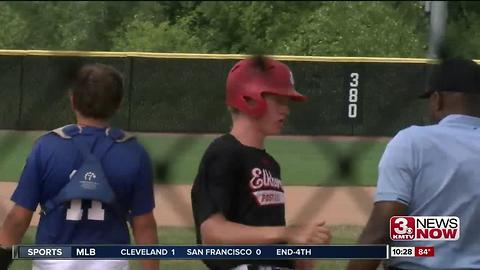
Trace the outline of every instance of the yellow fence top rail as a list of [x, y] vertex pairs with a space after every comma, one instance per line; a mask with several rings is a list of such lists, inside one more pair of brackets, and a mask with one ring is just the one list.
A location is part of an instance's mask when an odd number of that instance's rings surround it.
[[[152, 58], [175, 59], [217, 59], [221, 60], [230, 59], [242, 59], [247, 57], [250, 55], [238, 54], [206, 54], [184, 53], [162, 53], [140, 52], [117, 52], [95, 51], [61, 51], [39, 50], [0, 50], [0, 56], [59, 56], [98, 57], [131, 57]], [[356, 62], [393, 63], [411, 63], [422, 64], [432, 61], [424, 58], [395, 58], [373, 57], [336, 57], [314, 56], [300, 56], [278, 55], [270, 55], [271, 57], [283, 61], [295, 61], [318, 62]]]
[[[249, 57], [251, 55], [241, 54], [209, 54], [187, 53], [164, 53], [142, 52], [121, 52], [99, 51], [65, 51], [43, 50], [4, 50], [0, 49], [0, 56], [41, 56], [90, 57], [116, 57], [120, 58], [133, 57], [149, 58], [172, 59], [213, 59], [222, 60], [231, 59], [235, 60], [242, 59]], [[317, 62], [339, 62], [360, 63], [364, 62], [379, 63], [406, 63], [421, 64], [434, 62], [435, 60], [423, 58], [403, 58], [381, 57], [342, 57], [320, 56], [304, 56], [282, 55], [267, 55], [269, 56], [282, 61], [294, 61]], [[473, 60], [479, 64], [480, 64], [480, 60]]]

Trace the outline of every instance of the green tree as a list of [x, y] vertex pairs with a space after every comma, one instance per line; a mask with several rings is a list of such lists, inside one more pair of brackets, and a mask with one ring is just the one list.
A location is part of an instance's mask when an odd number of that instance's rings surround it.
[[2, 31], [0, 31], [0, 49], [16, 49], [20, 47], [24, 44], [29, 32], [29, 29], [26, 21], [5, 2], [0, 2], [0, 24], [2, 27]]
[[134, 2], [93, 2], [80, 1], [76, 2], [7, 2], [8, 7], [16, 13], [21, 20], [25, 23], [28, 30], [23, 43], [18, 45], [17, 49], [41, 49], [64, 50], [109, 50], [111, 47], [111, 42], [108, 37], [109, 32], [116, 29], [123, 19], [138, 3]]
[[344, 56], [368, 56], [423, 57], [426, 47], [426, 26], [423, 17], [422, 6], [417, 3], [410, 3], [418, 13], [410, 17], [404, 17], [392, 3], [382, 2], [327, 2], [309, 16], [301, 18], [300, 26], [273, 49], [275, 53], [286, 54]]
[[193, 5], [186, 4], [188, 3], [167, 5], [166, 3], [158, 2], [153, 3], [147, 2], [139, 5], [131, 17], [124, 20], [121, 26], [111, 33], [110, 36], [113, 43], [113, 50], [126, 51], [170, 52], [204, 52], [202, 43], [194, 34], [189, 31], [187, 25], [189, 17], [183, 9], [194, 9]]
[[205, 52], [199, 39], [188, 32], [181, 22], [171, 26], [168, 21], [166, 21], [156, 24], [152, 22], [139, 19], [135, 19], [123, 27], [113, 37], [113, 50], [124, 51], [136, 51], [159, 52]]
[[480, 29], [480, 3], [477, 1], [469, 2], [467, 1], [449, 2], [449, 13], [445, 45], [443, 49], [443, 57], [460, 57], [480, 59], [480, 34], [477, 29]]
[[[35, 1], [31, 2], [0, 2], [0, 48], [19, 49], [150, 51], [155, 52], [187, 52], [306, 55], [353, 56], [424, 57], [427, 48], [428, 28], [428, 16], [424, 11], [424, 1], [362, 2], [339, 2], [307, 1], [303, 2], [267, 1], [217, 2], [205, 1], [168, 1], [160, 2], [106, 1], [50, 2]], [[480, 25], [480, 6], [478, 2], [450, 1], [447, 44], [451, 54], [479, 57], [480, 35], [477, 30]]]
[[223, 2], [202, 2], [192, 13], [189, 28], [192, 32], [196, 33], [209, 52], [222, 53], [269, 53], [270, 49], [281, 39], [287, 28], [292, 29], [298, 25], [298, 17], [304, 16], [305, 13], [310, 13], [311, 10], [322, 5], [322, 2], [295, 2], [294, 4], [290, 2], [230, 2], [227, 4]]

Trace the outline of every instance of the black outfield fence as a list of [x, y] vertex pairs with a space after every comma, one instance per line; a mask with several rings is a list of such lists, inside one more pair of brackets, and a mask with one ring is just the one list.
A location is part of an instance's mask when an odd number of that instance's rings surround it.
[[[224, 90], [227, 73], [233, 64], [246, 56], [236, 55], [155, 54], [143, 53], [57, 52], [13, 51], [0, 51], [0, 129], [35, 130], [47, 130], [72, 122], [73, 116], [70, 110], [67, 92], [69, 80], [74, 72], [82, 63], [101, 63], [114, 66], [124, 74], [127, 89], [121, 111], [113, 121], [115, 125], [133, 131], [197, 133], [214, 133], [225, 132], [231, 124], [224, 103]], [[288, 64], [293, 72], [297, 89], [310, 97], [305, 104], [293, 104], [290, 120], [285, 129], [285, 134], [302, 135], [335, 135], [392, 136], [400, 129], [410, 125], [423, 123], [422, 105], [416, 97], [425, 89], [427, 61], [420, 59], [295, 57], [280, 56], [276, 58]]]

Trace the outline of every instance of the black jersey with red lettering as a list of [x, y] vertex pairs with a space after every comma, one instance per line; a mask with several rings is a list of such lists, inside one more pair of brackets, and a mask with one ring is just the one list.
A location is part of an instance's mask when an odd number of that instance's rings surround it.
[[[268, 154], [265, 150], [243, 145], [233, 136], [229, 134], [225, 134], [212, 142], [206, 151], [202, 159], [191, 191], [192, 205], [197, 237], [197, 243], [201, 244], [201, 238], [200, 225], [213, 214], [220, 213], [224, 215], [227, 220], [245, 225], [256, 226], [285, 226], [285, 216], [284, 195], [280, 175], [280, 167], [273, 157]], [[242, 264], [267, 265], [286, 267], [292, 267], [292, 261], [286, 260], [268, 261], [264, 260], [260, 261], [245, 261], [235, 260], [231, 261], [217, 260], [205, 260], [205, 264], [212, 270], [227, 270]]]

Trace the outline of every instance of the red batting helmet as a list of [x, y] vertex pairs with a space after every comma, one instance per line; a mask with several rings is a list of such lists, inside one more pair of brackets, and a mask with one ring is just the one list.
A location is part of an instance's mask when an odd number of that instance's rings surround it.
[[[294, 90], [294, 82], [292, 73], [287, 65], [270, 58], [257, 57], [242, 60], [236, 63], [230, 71], [227, 78], [226, 93], [226, 102], [228, 106], [235, 108], [253, 117], [260, 117], [265, 113], [267, 104], [262, 95], [264, 93], [290, 97], [293, 101], [304, 101], [308, 98]], [[249, 104], [247, 100], [252, 100], [256, 102]]]

